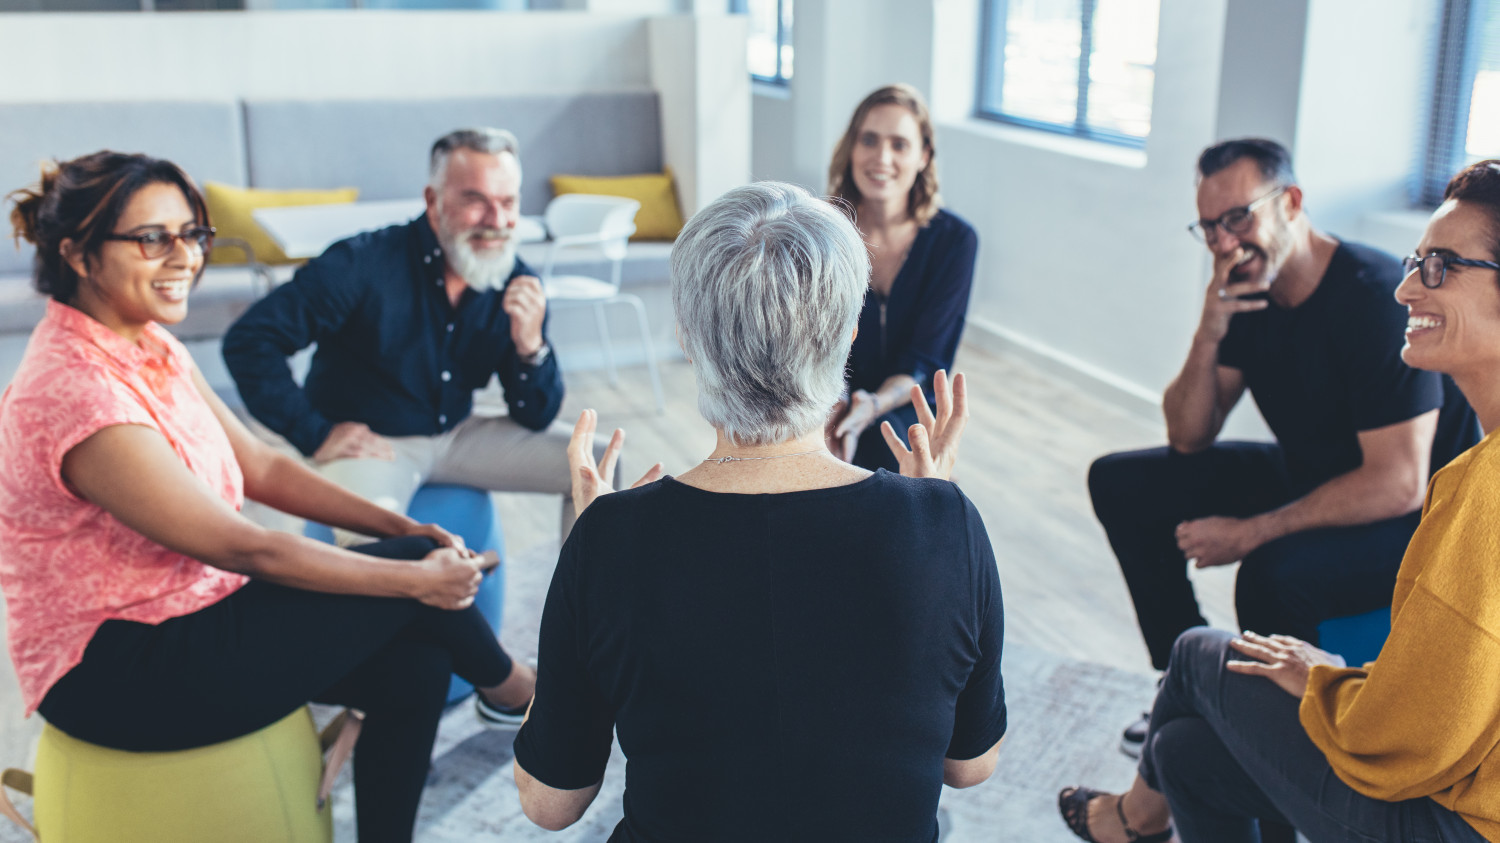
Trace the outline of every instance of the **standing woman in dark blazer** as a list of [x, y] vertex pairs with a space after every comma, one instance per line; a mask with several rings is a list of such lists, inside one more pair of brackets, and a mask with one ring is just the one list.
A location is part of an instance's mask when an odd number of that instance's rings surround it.
[[828, 193], [849, 203], [856, 213], [856, 224], [871, 252], [872, 274], [848, 361], [848, 394], [836, 405], [827, 428], [830, 449], [845, 460], [866, 468], [898, 469], [880, 431], [884, 423], [892, 425], [892, 434], [905, 443], [909, 427], [918, 421], [909, 388], [920, 384], [929, 404], [933, 403], [932, 375], [938, 370], [951, 370], [964, 325], [977, 249], [977, 237], [972, 227], [953, 213], [940, 208], [933, 128], [925, 102], [913, 86], [898, 84], [880, 88], [861, 101], [832, 157]]

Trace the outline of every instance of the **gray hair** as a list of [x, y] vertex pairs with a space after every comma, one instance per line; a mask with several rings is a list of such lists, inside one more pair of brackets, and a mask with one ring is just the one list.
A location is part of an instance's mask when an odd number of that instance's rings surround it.
[[509, 131], [487, 127], [477, 127], [452, 131], [435, 141], [430, 151], [429, 184], [436, 189], [441, 189], [449, 158], [456, 149], [463, 149], [493, 155], [508, 152], [515, 156], [519, 166], [519, 148], [517, 138]]
[[842, 390], [849, 345], [868, 285], [870, 263], [867, 248], [850, 219], [833, 205], [796, 186], [772, 181], [733, 189], [696, 214], [683, 229], [671, 251], [672, 293], [680, 340], [693, 366], [699, 389], [699, 410], [706, 420], [739, 445], [763, 445], [786, 441], [822, 427]]

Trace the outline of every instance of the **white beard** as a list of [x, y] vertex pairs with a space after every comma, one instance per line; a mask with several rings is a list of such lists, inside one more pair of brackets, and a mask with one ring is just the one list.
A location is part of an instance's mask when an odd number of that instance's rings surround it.
[[442, 243], [448, 265], [472, 288], [481, 293], [502, 287], [514, 268], [517, 255], [517, 245], [513, 237], [507, 237], [504, 248], [497, 254], [479, 255], [469, 242], [474, 228], [443, 237]]

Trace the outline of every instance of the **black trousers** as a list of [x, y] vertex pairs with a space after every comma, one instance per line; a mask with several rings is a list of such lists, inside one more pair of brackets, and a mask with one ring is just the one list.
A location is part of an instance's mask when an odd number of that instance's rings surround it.
[[[130, 751], [172, 751], [218, 743], [268, 726], [310, 701], [357, 707], [368, 715], [353, 758], [360, 841], [410, 841], [451, 672], [479, 687], [495, 686], [507, 678], [513, 665], [477, 608], [449, 613], [412, 600], [326, 594], [252, 581], [229, 597], [196, 613], [152, 625], [118, 620], [108, 621], [94, 634], [81, 661], [50, 690], [38, 708], [48, 722], [71, 736], [99, 745]], [[419, 559], [436, 546], [426, 538], [400, 538], [363, 546], [357, 551], [388, 558]]]
[[[1174, 641], [1184, 630], [1205, 624], [1188, 577], [1185, 558], [1176, 546], [1175, 529], [1181, 521], [1211, 516], [1247, 517], [1274, 509], [1306, 493], [1293, 487], [1278, 445], [1262, 443], [1225, 442], [1189, 456], [1164, 448], [1110, 454], [1094, 462], [1088, 478], [1094, 509], [1119, 560], [1154, 667], [1161, 670], [1167, 667]], [[1415, 513], [1360, 526], [1317, 529], [1282, 537], [1251, 552], [1242, 562], [1237, 578], [1235, 600], [1239, 627], [1265, 634], [1289, 634], [1317, 644], [1317, 624], [1323, 620], [1368, 612], [1390, 604], [1397, 570], [1420, 516]]]

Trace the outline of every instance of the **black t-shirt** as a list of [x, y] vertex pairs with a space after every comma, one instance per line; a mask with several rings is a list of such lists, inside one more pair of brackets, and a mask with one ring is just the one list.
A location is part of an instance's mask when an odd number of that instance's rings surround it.
[[1301, 494], [1361, 465], [1362, 455], [1356, 433], [1406, 421], [1433, 409], [1443, 409], [1432, 449], [1431, 471], [1435, 471], [1479, 440], [1477, 418], [1447, 376], [1410, 368], [1401, 359], [1407, 310], [1394, 300], [1394, 291], [1403, 278], [1400, 262], [1388, 254], [1357, 244], [1340, 242], [1319, 285], [1305, 303], [1288, 310], [1271, 303], [1267, 309], [1234, 315], [1218, 353], [1219, 364], [1240, 370], [1260, 412], [1282, 448], [1294, 488]]
[[706, 492], [670, 479], [598, 499], [580, 518], [562, 550], [541, 621], [537, 695], [528, 721], [515, 740], [515, 757], [524, 769], [550, 787], [578, 790], [602, 779], [614, 728], [628, 762], [623, 816], [610, 841], [935, 841], [944, 758], [967, 759], [982, 755], [1003, 737], [1007, 723], [1000, 666], [1004, 612], [994, 554], [978, 512], [952, 483], [904, 478], [881, 471], [851, 486], [781, 494], [741, 495]]

